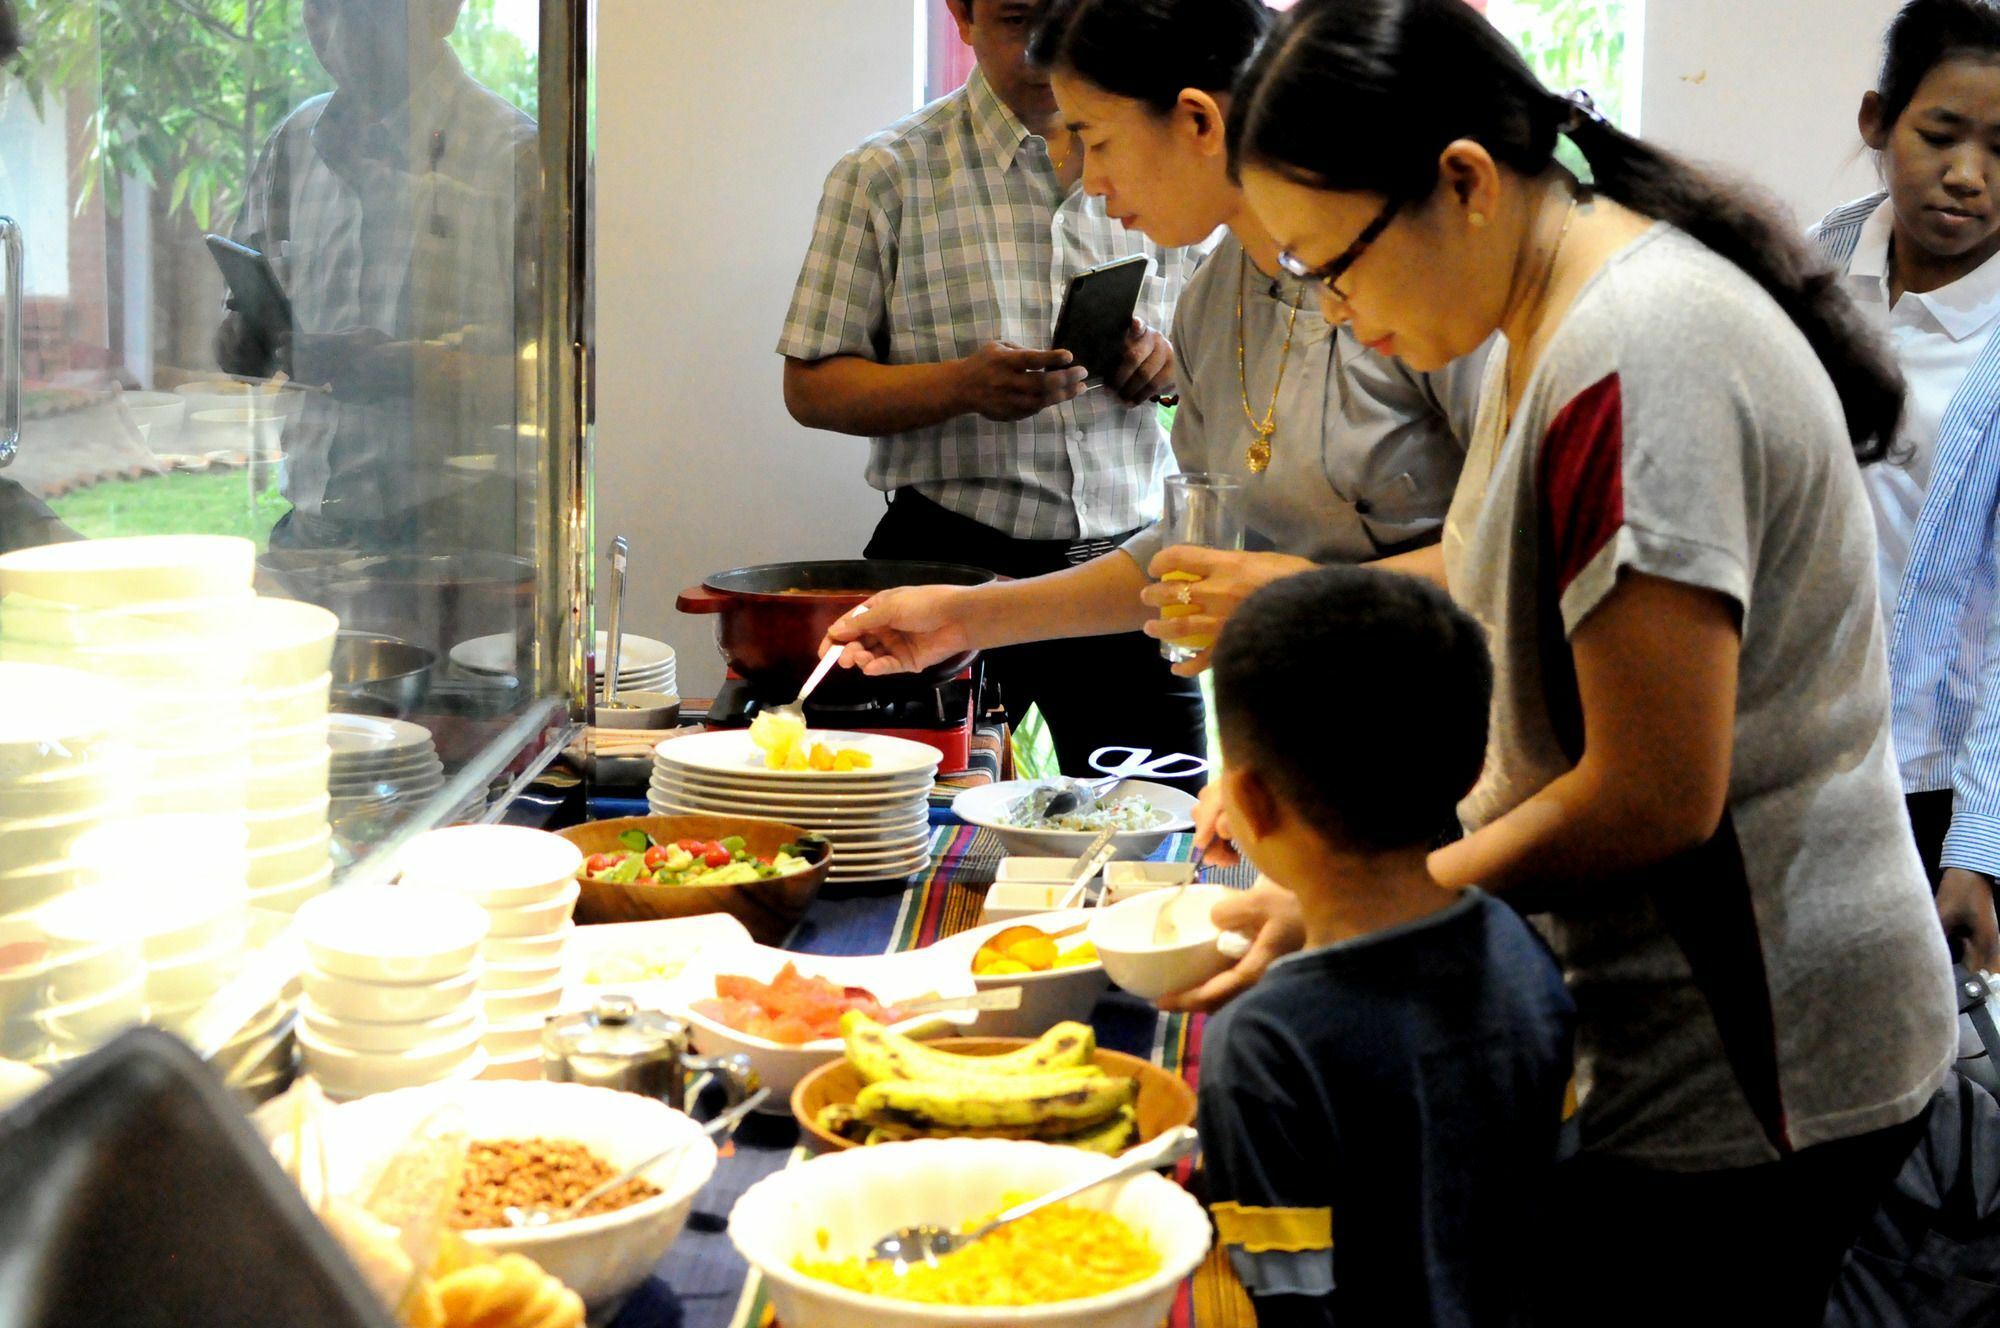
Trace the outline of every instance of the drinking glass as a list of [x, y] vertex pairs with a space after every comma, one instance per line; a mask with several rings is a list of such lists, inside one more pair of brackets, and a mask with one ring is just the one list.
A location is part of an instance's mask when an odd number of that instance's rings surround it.
[[[1239, 479], [1224, 474], [1195, 472], [1171, 475], [1166, 482], [1163, 524], [1166, 545], [1187, 544], [1216, 549], [1241, 550], [1244, 542], [1244, 485]], [[1196, 636], [1161, 642], [1163, 657], [1177, 663], [1191, 659], [1214, 644], [1213, 636]], [[1199, 601], [1186, 605], [1170, 603], [1161, 607], [1161, 618], [1187, 617], [1199, 611]], [[1169, 572], [1163, 580], [1193, 582], [1200, 580], [1191, 572]]]

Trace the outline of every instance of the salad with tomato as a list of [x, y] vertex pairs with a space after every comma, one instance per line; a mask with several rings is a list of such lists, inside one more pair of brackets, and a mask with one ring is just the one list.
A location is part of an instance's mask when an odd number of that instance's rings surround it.
[[822, 842], [811, 836], [784, 846], [767, 859], [750, 853], [742, 836], [729, 836], [710, 841], [689, 838], [670, 842], [657, 841], [644, 831], [634, 829], [619, 834], [621, 849], [588, 856], [579, 872], [580, 879], [613, 884], [648, 882], [665, 885], [706, 886], [741, 884], [794, 874], [811, 868]]

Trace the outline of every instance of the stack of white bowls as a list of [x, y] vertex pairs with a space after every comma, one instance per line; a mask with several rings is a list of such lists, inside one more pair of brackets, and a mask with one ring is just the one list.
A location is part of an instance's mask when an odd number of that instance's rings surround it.
[[245, 683], [252, 654], [248, 637], [255, 550], [249, 540], [209, 536], [153, 536], [51, 544], [0, 555], [0, 658], [83, 669], [123, 689], [130, 701], [130, 722], [122, 726], [135, 762], [130, 791], [139, 813], [244, 813], [250, 724]]
[[331, 755], [328, 742], [330, 662], [339, 619], [321, 607], [289, 600], [260, 597], [253, 602], [249, 622], [252, 645], [249, 700], [251, 776], [246, 817], [248, 832], [247, 882], [253, 907], [289, 913], [328, 887], [332, 874], [328, 779]]
[[38, 917], [0, 919], [0, 1056], [48, 1069], [81, 1055], [145, 1016], [145, 957], [138, 941], [67, 940], [50, 937]]
[[0, 920], [22, 918], [79, 882], [71, 851], [78, 837], [122, 811], [122, 796], [129, 791], [129, 773], [112, 736], [122, 710], [113, 690], [88, 673], [46, 665], [0, 662]]
[[[72, 855], [84, 884], [44, 907], [36, 918], [49, 943], [63, 953], [108, 948], [124, 951], [132, 961], [123, 979], [134, 986], [146, 1019], [170, 1031], [183, 1032], [210, 999], [233, 976], [242, 958], [247, 902], [244, 886], [245, 831], [239, 817], [183, 814], [133, 817], [95, 827], [77, 840]], [[104, 1029], [97, 1018], [65, 1044], [55, 1011], [46, 1011], [53, 1052], [73, 1054], [85, 1050]], [[120, 988], [100, 999], [107, 1004], [134, 999]]]
[[330, 1095], [342, 1099], [447, 1080], [477, 1078], [486, 1068], [479, 951], [489, 929], [486, 913], [472, 902], [445, 892], [391, 887], [356, 887], [328, 893], [301, 906], [296, 923], [305, 951], [298, 1037], [306, 1068]]
[[851, 772], [768, 770], [764, 754], [743, 730], [723, 730], [670, 739], [658, 744], [648, 797], [651, 812], [662, 815], [738, 815], [777, 819], [824, 834], [834, 845], [829, 880], [866, 881], [904, 879], [929, 862], [929, 795], [941, 754], [934, 746], [881, 734], [813, 730], [809, 741], [867, 753], [872, 765]]
[[413, 838], [397, 857], [403, 886], [452, 893], [477, 904], [488, 917], [489, 931], [482, 948], [482, 998], [486, 1019], [485, 1046], [490, 1062], [486, 1078], [539, 1078], [540, 1036], [546, 1019], [557, 1012], [562, 1001], [564, 950], [575, 929], [572, 916], [580, 889], [575, 876], [583, 861], [579, 849], [560, 836], [526, 827], [495, 825], [445, 827]]

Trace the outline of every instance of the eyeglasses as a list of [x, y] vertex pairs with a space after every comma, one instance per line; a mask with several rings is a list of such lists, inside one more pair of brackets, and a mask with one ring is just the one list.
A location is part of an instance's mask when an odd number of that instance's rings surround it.
[[1319, 283], [1337, 300], [1346, 303], [1349, 297], [1336, 284], [1390, 224], [1402, 205], [1401, 199], [1392, 198], [1346, 249], [1334, 259], [1317, 268], [1310, 267], [1289, 250], [1279, 252], [1277, 262], [1282, 270], [1295, 278]]

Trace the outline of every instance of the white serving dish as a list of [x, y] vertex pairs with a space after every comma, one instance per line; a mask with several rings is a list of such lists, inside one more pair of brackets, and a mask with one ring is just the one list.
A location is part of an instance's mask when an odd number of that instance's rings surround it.
[[660, 766], [744, 777], [788, 788], [815, 788], [824, 792], [908, 776], [919, 780], [933, 775], [941, 759], [938, 749], [927, 744], [882, 734], [833, 730], [811, 729], [807, 736], [809, 742], [822, 742], [835, 749], [854, 749], [867, 753], [873, 765], [858, 771], [775, 771], [765, 766], [765, 754], [751, 739], [747, 730], [720, 730], [667, 739], [654, 749]]
[[248, 538], [202, 535], [162, 535], [84, 540], [40, 546], [0, 555], [0, 594], [20, 593], [60, 603], [96, 607], [155, 600], [174, 600], [246, 592], [253, 583], [256, 547]]
[[565, 947], [577, 929], [573, 922], [566, 922], [556, 931], [539, 936], [489, 938], [482, 947], [481, 955], [489, 964], [511, 967], [560, 966]]
[[247, 806], [252, 815], [295, 806], [329, 794], [330, 751], [322, 751], [296, 760], [258, 765], [255, 778], [247, 787]]
[[[679, 918], [578, 927], [566, 955], [566, 1008], [587, 1008], [596, 994], [606, 990], [648, 993], [679, 976], [635, 982], [620, 981], [593, 983], [587, 980], [593, 967], [605, 959], [628, 957], [678, 964], [683, 971], [696, 954], [710, 948], [739, 948], [754, 944], [744, 924], [725, 912]], [[641, 1005], [657, 1004], [648, 996]]]
[[482, 1026], [476, 1021], [455, 1035], [410, 1049], [391, 1052], [362, 1052], [328, 1039], [302, 1023], [296, 1030], [306, 1067], [329, 1091], [351, 1097], [440, 1082], [456, 1073], [471, 1072], [467, 1063], [480, 1053]]
[[324, 972], [340, 977], [379, 982], [431, 982], [459, 977], [473, 966], [489, 926], [484, 911], [464, 899], [439, 892], [386, 887], [354, 888], [331, 892], [301, 906], [296, 920], [309, 959]]
[[487, 910], [491, 925], [490, 935], [497, 939], [523, 939], [545, 936], [555, 933], [568, 924], [580, 894], [580, 884], [572, 879], [562, 892], [540, 903], [510, 907], [489, 906]]
[[[1036, 830], [1012, 826], [1007, 819], [1013, 807], [1043, 781], [1015, 780], [964, 790], [955, 797], [951, 809], [962, 821], [994, 831], [1009, 854], [1076, 858], [1094, 838], [1091, 831]], [[1120, 832], [1113, 836], [1114, 858], [1141, 859], [1153, 852], [1173, 833], [1193, 830], [1194, 796], [1165, 785], [1141, 780], [1127, 780], [1108, 791], [1106, 798], [1135, 793], [1144, 795], [1155, 808], [1168, 814], [1168, 821], [1146, 830]]]
[[[1218, 945], [1222, 934], [1208, 918], [1214, 905], [1234, 892], [1221, 885], [1194, 885], [1181, 892], [1152, 891], [1096, 911], [1087, 933], [1112, 981], [1131, 994], [1149, 1000], [1193, 987], [1224, 971], [1234, 962]], [[1154, 945], [1152, 937], [1160, 909], [1173, 907], [1177, 940], [1167, 945]]]
[[469, 1138], [561, 1137], [577, 1141], [617, 1168], [631, 1167], [682, 1136], [693, 1141], [643, 1174], [664, 1192], [614, 1212], [534, 1228], [465, 1232], [467, 1241], [496, 1254], [522, 1253], [577, 1292], [601, 1322], [610, 1319], [616, 1305], [647, 1279], [682, 1230], [695, 1196], [714, 1173], [717, 1151], [693, 1120], [651, 1098], [602, 1088], [565, 1083], [478, 1082], [445, 1085], [377, 1096], [329, 1112], [325, 1128], [335, 1193], [366, 1194], [379, 1172], [423, 1120], [448, 1102], [459, 1105]]
[[1195, 883], [1198, 875], [1198, 864], [1190, 862], [1115, 861], [1107, 864], [1104, 873], [1104, 888], [1101, 904], [1107, 906], [1148, 891]]
[[460, 1008], [440, 1016], [413, 1022], [387, 1022], [352, 1020], [332, 1015], [308, 996], [300, 1001], [301, 1022], [316, 1038], [333, 1047], [370, 1055], [423, 1056], [425, 1048], [460, 1046], [482, 1021], [476, 1003], [461, 1002]]
[[[744, 946], [710, 946], [694, 954], [679, 977], [661, 986], [662, 1009], [688, 1022], [695, 1048], [704, 1055], [745, 1054], [771, 1093], [764, 1108], [775, 1114], [788, 1113], [790, 1093], [804, 1074], [844, 1054], [839, 1037], [822, 1038], [800, 1045], [782, 1044], [734, 1030], [693, 1009], [694, 1002], [715, 997], [714, 979], [720, 975], [742, 975], [767, 983], [790, 961], [801, 975], [821, 977], [839, 985], [864, 987], [885, 1004], [932, 993], [939, 996], [972, 995], [976, 990], [968, 963], [934, 947], [888, 955], [834, 957], [799, 954], [752, 943]], [[914, 1035], [957, 1034], [972, 1022], [973, 1011], [953, 1011], [919, 1016], [899, 1022], [896, 1029]]]
[[289, 765], [315, 756], [327, 749], [325, 716], [322, 715], [303, 724], [282, 728], [253, 724], [248, 726], [245, 737], [254, 765]]
[[[1017, 985], [1022, 991], [1021, 1005], [1015, 1009], [980, 1011], [964, 1035], [982, 1037], [1037, 1037], [1055, 1024], [1067, 1020], [1087, 1022], [1097, 1002], [1111, 984], [1101, 961], [1037, 973], [974, 977], [976, 989], [983, 992]], [[1095, 909], [1071, 908], [982, 925], [940, 940], [931, 949], [959, 954], [968, 970], [980, 946], [991, 936], [1013, 925], [1032, 926], [1048, 934], [1087, 924], [1095, 915]], [[1087, 933], [1082, 931], [1055, 940], [1059, 951], [1070, 949], [1087, 941]]]
[[1035, 1328], [1158, 1328], [1166, 1319], [1179, 1286], [1208, 1253], [1211, 1225], [1200, 1203], [1170, 1180], [1150, 1172], [1087, 1191], [1069, 1202], [1111, 1212], [1148, 1238], [1163, 1260], [1156, 1274], [1112, 1293], [1035, 1307], [987, 1308], [917, 1304], [850, 1291], [807, 1276], [793, 1266], [799, 1256], [838, 1258], [862, 1256], [877, 1237], [907, 1224], [932, 1223], [954, 1228], [1002, 1208], [1013, 1196], [1043, 1192], [1113, 1168], [1112, 1159], [1050, 1144], [995, 1139], [948, 1139], [889, 1144], [828, 1154], [772, 1174], [747, 1190], [732, 1208], [727, 1226], [736, 1248], [763, 1276], [780, 1321], [815, 1328], [943, 1328], [948, 1325], [1031, 1325]]
[[478, 984], [481, 974], [476, 967], [450, 978], [430, 982], [386, 983], [340, 977], [307, 965], [300, 974], [304, 996], [331, 1018], [355, 1022], [400, 1023], [430, 1021], [478, 1008]]
[[1055, 910], [1071, 888], [1069, 883], [996, 880], [987, 890], [981, 909], [981, 924], [1007, 923]]

